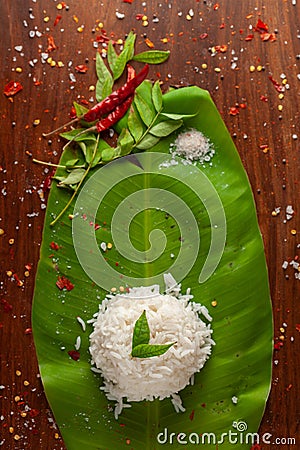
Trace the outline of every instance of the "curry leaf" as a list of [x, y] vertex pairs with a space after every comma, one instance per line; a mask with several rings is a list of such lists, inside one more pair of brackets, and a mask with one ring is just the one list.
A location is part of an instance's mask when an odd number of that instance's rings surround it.
[[108, 63], [112, 72], [114, 72], [114, 67], [118, 56], [113, 45], [112, 41], [109, 41], [107, 51], [107, 57]]
[[134, 105], [131, 105], [129, 112], [127, 124], [128, 124], [128, 128], [134, 139], [137, 141], [141, 138], [144, 132], [144, 128], [143, 123]]
[[124, 49], [121, 53], [116, 60], [114, 64], [113, 71], [114, 80], [116, 80], [123, 74], [125, 67], [127, 63], [131, 58], [129, 56], [130, 49], [126, 48], [128, 49]]
[[134, 56], [134, 47], [136, 39], [136, 34], [132, 31], [130, 31], [125, 41], [124, 46], [124, 51], [125, 49], [128, 53], [128, 61], [132, 59]]
[[85, 114], [88, 110], [89, 109], [82, 105], [81, 105], [76, 102], [73, 102], [74, 107], [76, 112], [76, 116], [79, 117], [80, 117]]
[[110, 93], [113, 85], [113, 78], [110, 72], [105, 64], [103, 59], [100, 54], [101, 53], [97, 53], [96, 56], [96, 71], [98, 80], [96, 86], [96, 95], [97, 101], [100, 101], [108, 95], [107, 92], [110, 91], [109, 94]]
[[83, 128], [76, 128], [76, 129], [62, 133], [59, 135], [65, 139], [75, 141], [77, 142], [82, 141], [91, 141], [95, 142], [96, 138], [95, 134], [91, 132], [87, 132], [83, 133], [85, 129]]
[[146, 311], [144, 310], [143, 312], [136, 322], [134, 328], [133, 332], [132, 345], [132, 349], [133, 349], [137, 346], [143, 344], [148, 344], [150, 339], [150, 331], [146, 315]]
[[145, 150], [149, 149], [155, 145], [159, 142], [160, 138], [150, 134], [145, 134], [145, 135], [141, 140], [141, 141], [136, 144], [136, 148], [141, 150]]
[[136, 61], [153, 64], [159, 64], [165, 62], [168, 58], [171, 52], [167, 51], [154, 50], [150, 50], [145, 52], [144, 52], [134, 55], [132, 59]]
[[142, 344], [135, 346], [132, 350], [131, 356], [134, 357], [143, 358], [147, 358], [157, 356], [159, 356], [163, 354], [171, 347], [176, 343], [171, 343], [169, 344]]
[[130, 153], [132, 149], [134, 142], [134, 140], [132, 136], [127, 128], [124, 128], [121, 133], [118, 139], [118, 144], [121, 150], [120, 152], [120, 156], [124, 156]]
[[165, 137], [169, 135], [173, 132], [175, 131], [182, 126], [183, 122], [182, 120], [176, 120], [178, 121], [172, 120], [167, 120], [158, 123], [152, 127], [150, 129], [150, 133], [158, 137]]
[[144, 123], [148, 126], [151, 125], [156, 114], [154, 108], [149, 108], [149, 106], [145, 99], [140, 93], [139, 91], [136, 91], [134, 102], [141, 118]]
[[73, 185], [79, 183], [85, 173], [85, 169], [75, 169], [71, 171], [67, 177], [60, 181], [59, 185]]
[[155, 108], [157, 112], [161, 111], [162, 107], [163, 100], [162, 98], [162, 94], [159, 81], [157, 80], [154, 84], [152, 90], [152, 100]]
[[114, 158], [115, 154], [115, 149], [111, 147], [106, 147], [102, 152], [102, 153], [101, 157], [104, 162], [108, 162], [112, 160]]

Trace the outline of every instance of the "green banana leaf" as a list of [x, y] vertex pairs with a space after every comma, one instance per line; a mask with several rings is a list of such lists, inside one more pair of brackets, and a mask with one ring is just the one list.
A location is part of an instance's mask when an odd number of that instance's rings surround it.
[[[119, 449], [130, 448], [134, 450], [168, 448], [195, 448], [195, 444], [211, 449], [250, 449], [252, 444], [258, 442], [258, 430], [270, 388], [273, 341], [272, 314], [264, 249], [257, 221], [255, 206], [250, 186], [236, 149], [224, 124], [208, 93], [195, 86], [171, 91], [164, 95], [164, 112], [184, 116], [184, 123], [181, 129], [151, 148], [152, 157], [148, 159], [142, 154], [137, 154], [106, 167], [95, 168], [86, 184], [95, 179], [92, 190], [82, 189], [89, 197], [78, 198], [73, 221], [67, 215], [73, 213], [75, 203], [53, 228], [50, 223], [68, 201], [70, 194], [53, 183], [49, 196], [36, 282], [32, 314], [33, 330], [40, 371], [46, 394], [68, 450]], [[200, 373], [196, 374], [194, 385], [188, 386], [180, 393], [186, 412], [176, 414], [170, 399], [138, 402], [123, 411], [117, 421], [114, 417], [114, 405], [100, 389], [102, 382], [100, 375], [91, 371], [88, 339], [93, 327], [88, 323], [111, 287], [117, 288], [128, 280], [133, 279], [159, 283], [163, 292], [164, 287], [160, 277], [162, 273], [173, 272], [170, 268], [180, 253], [180, 227], [166, 204], [166, 211], [149, 203], [146, 193], [156, 189], [172, 192], [178, 200], [187, 204], [195, 219], [199, 233], [199, 249], [192, 263], [185, 254], [174, 277], [180, 277], [183, 292], [190, 287], [195, 301], [207, 306], [212, 318], [213, 338], [216, 344], [209, 359]], [[200, 130], [209, 138], [215, 149], [215, 154], [210, 163], [193, 165], [180, 164], [159, 169], [163, 154], [169, 154], [169, 147], [179, 132], [191, 128]], [[115, 246], [112, 223], [116, 208], [127, 196], [132, 199], [132, 223], [128, 230], [134, 250], [126, 242], [128, 253], [121, 254], [120, 244]], [[213, 221], [217, 214], [221, 244], [225, 234], [224, 247], [212, 248], [214, 228]], [[82, 249], [100, 249], [103, 242], [113, 244], [111, 250], [100, 250], [83, 262]], [[72, 350], [79, 335], [81, 339], [80, 358], [76, 361], [67, 354]], [[129, 258], [135, 250], [148, 253], [146, 265]], [[73, 290], [59, 289], [55, 283], [63, 276], [73, 284]], [[141, 186], [145, 189], [144, 204], [134, 198]], [[218, 201], [210, 207], [207, 189]], [[213, 261], [205, 276], [201, 276], [209, 258]], [[188, 246], [193, 254], [192, 236], [188, 236]], [[144, 171], [147, 160], [154, 169]], [[89, 206], [95, 206], [95, 212], [89, 217]], [[78, 316], [87, 324], [84, 332]], [[100, 261], [102, 252], [106, 259], [104, 267]], [[162, 254], [157, 254], [164, 243], [165, 248]], [[104, 187], [107, 182], [114, 186], [110, 189]], [[85, 220], [77, 220], [81, 211]], [[87, 201], [86, 216], [83, 206]], [[126, 231], [120, 220], [120, 229]], [[214, 250], [220, 257], [214, 259]], [[122, 232], [116, 239], [122, 240]]]

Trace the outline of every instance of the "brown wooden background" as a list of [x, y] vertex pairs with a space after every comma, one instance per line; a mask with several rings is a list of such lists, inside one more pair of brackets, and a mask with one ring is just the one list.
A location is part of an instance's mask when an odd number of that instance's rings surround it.
[[[73, 100], [89, 100], [92, 95], [88, 88], [95, 83], [94, 63], [95, 44], [101, 35], [101, 23], [109, 36], [122, 39], [131, 28], [138, 34], [137, 51], [147, 50], [146, 37], [158, 48], [171, 50], [169, 61], [163, 65], [151, 68], [150, 77], [164, 80], [165, 86], [194, 84], [209, 90], [236, 144], [252, 185], [265, 246], [274, 312], [274, 337], [276, 346], [283, 344], [274, 354], [274, 368], [272, 389], [260, 431], [272, 433], [274, 437], [297, 438], [297, 446], [276, 445], [271, 448], [300, 448], [299, 421], [299, 354], [300, 346], [299, 323], [300, 280], [294, 277], [300, 272], [290, 265], [285, 271], [281, 266], [284, 261], [296, 260], [300, 254], [300, 216], [299, 212], [300, 142], [299, 116], [300, 104], [300, 0], [258, 0], [180, 1], [176, 0], [146, 1], [95, 0], [69, 1], [65, 4], [50, 0], [2, 0], [0, 4], [1, 30], [1, 85], [0, 216], [1, 274], [0, 297], [1, 370], [0, 377], [0, 448], [57, 450], [65, 448], [47, 404], [39, 377], [31, 329], [31, 305], [46, 203], [42, 196], [41, 186], [46, 175], [45, 168], [32, 163], [31, 156], [57, 162], [62, 145], [54, 138], [51, 145], [40, 138], [43, 132], [66, 120]], [[4, 86], [11, 80], [21, 82], [23, 90], [10, 99], [4, 96]], [[41, 63], [42, 54], [47, 51], [50, 35], [58, 47], [49, 54], [55, 63]], [[270, 36], [262, 35], [255, 28], [259, 19], [268, 25]], [[291, 204], [295, 212], [290, 220], [286, 221], [285, 209]], [[76, 73], [75, 66], [85, 64], [89, 67], [86, 74]], [[268, 76], [286, 88], [282, 96]], [[148, 23], [137, 18], [137, 14], [147, 16]], [[125, 15], [123, 19], [116, 17], [116, 10]], [[71, 81], [70, 74], [75, 74], [76, 82]]]

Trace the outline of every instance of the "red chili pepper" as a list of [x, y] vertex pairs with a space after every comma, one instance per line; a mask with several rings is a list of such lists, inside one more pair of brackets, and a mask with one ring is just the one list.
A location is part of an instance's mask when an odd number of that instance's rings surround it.
[[118, 106], [106, 117], [102, 119], [96, 124], [96, 128], [99, 133], [109, 128], [121, 119], [125, 114], [129, 108], [133, 100], [133, 94], [132, 96], [127, 98], [123, 103]]
[[83, 115], [83, 119], [88, 122], [92, 122], [100, 118], [104, 115], [109, 113], [112, 111], [134, 93], [135, 89], [143, 82], [147, 75], [149, 70], [149, 66], [147, 63], [142, 70], [133, 78], [122, 86], [93, 107], [87, 113]]
[[19, 82], [13, 81], [11, 81], [5, 86], [4, 91], [4, 95], [6, 95], [8, 97], [13, 96], [23, 89], [23, 87]]

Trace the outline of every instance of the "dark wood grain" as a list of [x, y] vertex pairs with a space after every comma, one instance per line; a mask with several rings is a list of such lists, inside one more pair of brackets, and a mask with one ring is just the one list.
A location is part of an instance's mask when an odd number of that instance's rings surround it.
[[[101, 22], [109, 35], [122, 39], [131, 28], [138, 34], [137, 49], [142, 52], [148, 48], [145, 41], [146, 36], [159, 48], [172, 50], [167, 64], [150, 68], [151, 79], [162, 78], [165, 86], [194, 84], [209, 90], [236, 144], [252, 186], [260, 225], [265, 245], [274, 313], [274, 340], [283, 344], [274, 354], [272, 389], [259, 433], [271, 433], [274, 438], [296, 438], [297, 445], [277, 444], [271, 448], [300, 448], [299, 421], [299, 322], [299, 279], [294, 278], [299, 272], [291, 266], [283, 271], [282, 262], [297, 259], [300, 253], [299, 188], [300, 166], [299, 160], [300, 62], [300, 2], [290, 0], [222, 1], [167, 1], [143, 3], [135, 0], [131, 4], [120, 1], [67, 1], [68, 8], [57, 10], [58, 1], [37, 0], [7, 1], [0, 2], [2, 70], [1, 83], [0, 226], [4, 233], [0, 238], [1, 251], [0, 330], [1, 337], [0, 444], [6, 449], [56, 450], [65, 448], [43, 392], [31, 332], [31, 307], [46, 201], [42, 197], [41, 186], [46, 175], [44, 167], [32, 164], [31, 156], [56, 163], [62, 146], [55, 136], [50, 144], [41, 139], [41, 134], [66, 120], [72, 101], [93, 97], [88, 87], [95, 83], [94, 63], [96, 38], [102, 34], [96, 27]], [[259, 18], [268, 24], [270, 33], [275, 33], [276, 41], [262, 41], [260, 33], [254, 30]], [[10, 80], [19, 81], [24, 89], [12, 98], [3, 96], [4, 87]], [[49, 35], [53, 37], [57, 48], [49, 54], [56, 63], [55, 67], [41, 61], [41, 54], [47, 51]], [[280, 83], [288, 83], [282, 99], [268, 76]], [[86, 64], [90, 70], [85, 74], [75, 73], [76, 64]], [[285, 209], [291, 204], [295, 211], [292, 219], [286, 222]], [[136, 18], [136, 13], [148, 15], [148, 27]], [[126, 14], [122, 20], [116, 18], [116, 9]], [[215, 46], [223, 46], [224, 52], [212, 53]], [[230, 115], [230, 107], [237, 107], [238, 115]], [[55, 27], [53, 23], [59, 14], [62, 18]], [[282, 208], [277, 216], [271, 213], [276, 208]], [[77, 78], [74, 84], [70, 79], [71, 72]], [[250, 33], [254, 35], [253, 40], [245, 40]], [[270, 445], [262, 444], [261, 448], [268, 449]], [[61, 68], [56, 65], [60, 61], [64, 64]], [[37, 118], [41, 124], [33, 125]]]

